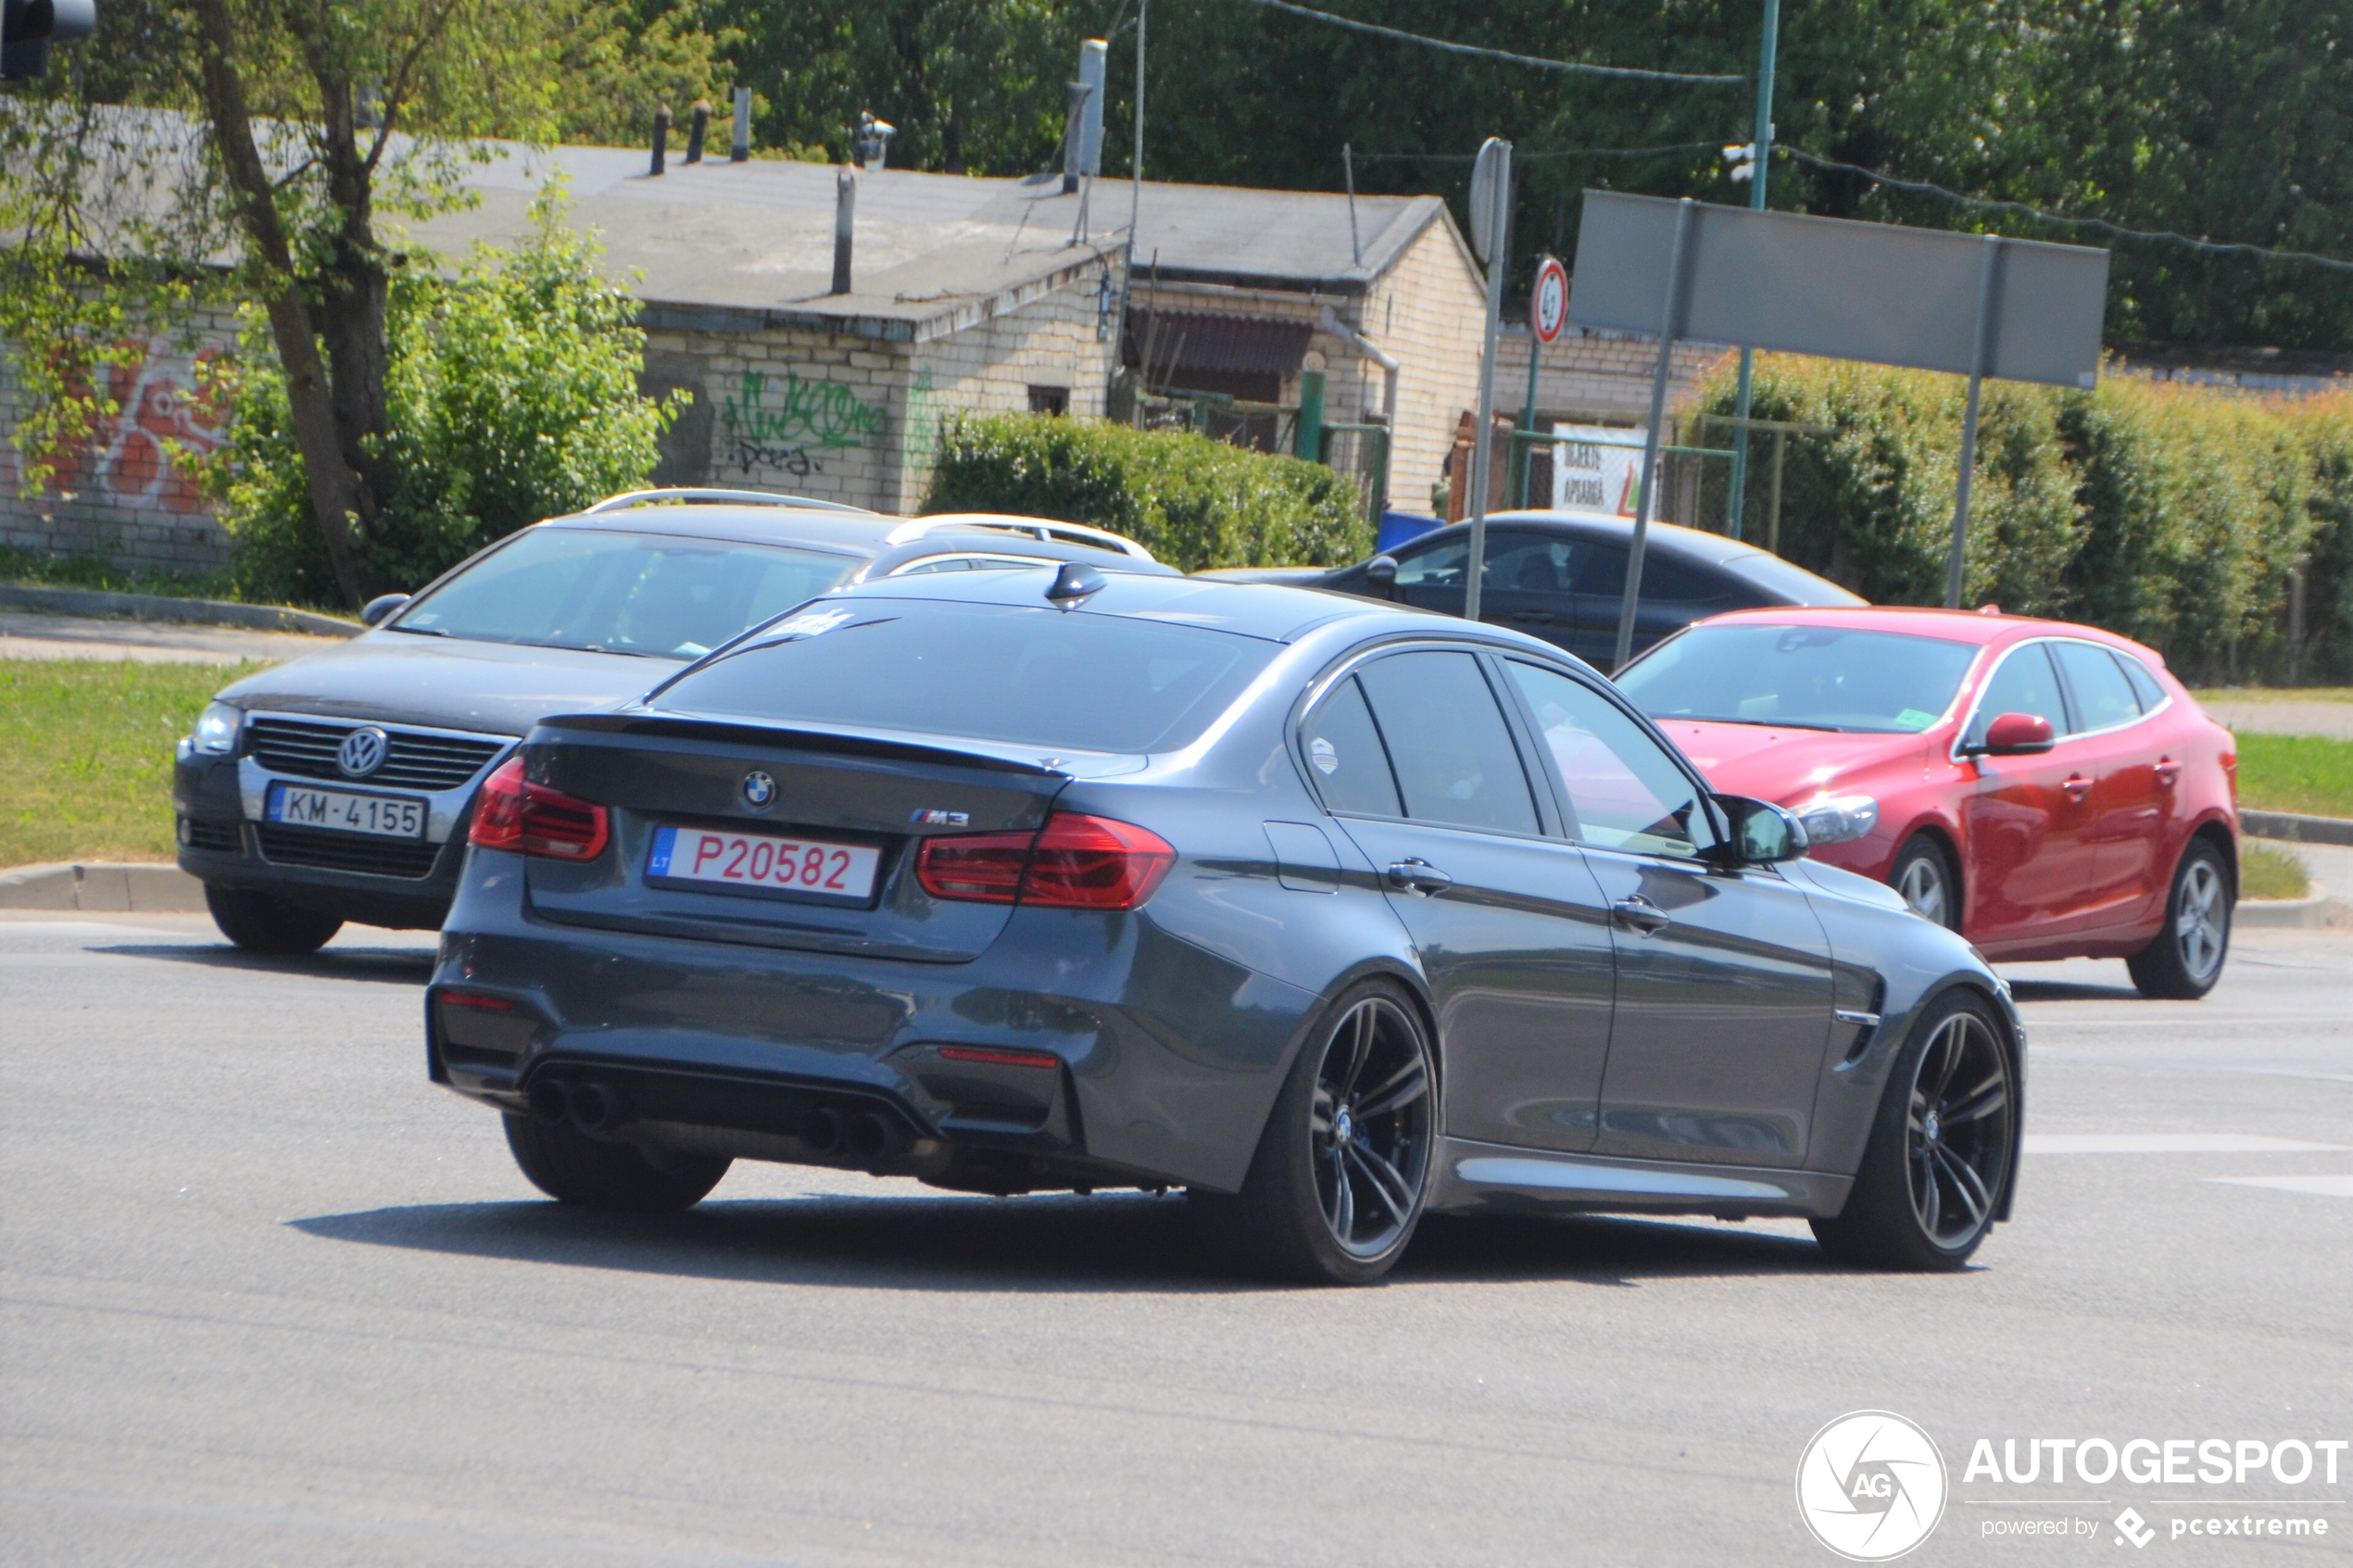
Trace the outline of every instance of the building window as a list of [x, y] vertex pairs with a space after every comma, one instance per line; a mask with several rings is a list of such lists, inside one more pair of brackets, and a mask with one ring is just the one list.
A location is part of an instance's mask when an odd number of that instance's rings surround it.
[[1067, 415], [1069, 407], [1069, 387], [1030, 385], [1026, 390], [1029, 412], [1059, 416]]

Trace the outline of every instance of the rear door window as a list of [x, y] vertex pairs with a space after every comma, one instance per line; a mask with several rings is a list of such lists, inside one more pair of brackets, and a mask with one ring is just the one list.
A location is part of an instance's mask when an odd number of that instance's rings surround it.
[[2052, 644], [2052, 649], [2066, 677], [2081, 730], [2095, 731], [2134, 722], [2142, 710], [2127, 676], [2108, 649], [2083, 643], [2069, 641]]
[[1533, 799], [1506, 721], [1473, 654], [1433, 650], [1395, 655], [1368, 663], [1358, 674], [1394, 769], [1406, 815], [1416, 821], [1450, 826], [1529, 834], [1539, 831]]
[[1315, 784], [1328, 809], [1395, 818], [1404, 815], [1382, 743], [1357, 683], [1352, 675], [1337, 684], [1310, 716], [1302, 736]]
[[2117, 658], [2133, 689], [2144, 713], [2154, 712], [2169, 699], [2160, 684], [2138, 659], [2131, 656], [2119, 654]]

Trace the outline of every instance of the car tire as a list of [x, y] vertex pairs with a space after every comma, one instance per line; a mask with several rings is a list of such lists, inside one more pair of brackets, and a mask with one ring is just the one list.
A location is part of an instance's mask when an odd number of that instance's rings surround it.
[[2017, 1065], [2007, 1031], [1987, 1001], [1969, 990], [1954, 990], [1927, 1007], [1892, 1065], [1871, 1134], [1846, 1203], [1837, 1216], [1809, 1222], [1822, 1248], [1840, 1262], [1884, 1270], [1932, 1272], [1958, 1270], [1969, 1260], [2001, 1211], [2016, 1166], [2019, 1132]]
[[2178, 861], [2167, 898], [2163, 926], [2148, 945], [2126, 960], [2133, 981], [2144, 997], [2158, 999], [2196, 1000], [2204, 997], [2220, 979], [2228, 952], [2234, 892], [2221, 852], [2206, 837], [2194, 837]]
[[728, 1158], [672, 1154], [657, 1164], [635, 1145], [594, 1139], [568, 1123], [548, 1124], [511, 1112], [504, 1116], [506, 1137], [518, 1168], [537, 1188], [561, 1203], [619, 1211], [654, 1213], [681, 1212], [707, 1196], [730, 1169]]
[[1961, 926], [1961, 891], [1959, 878], [1945, 849], [1932, 834], [1919, 832], [1906, 840], [1896, 856], [1887, 880], [1916, 913], [1957, 933]]
[[334, 935], [344, 922], [340, 918], [318, 912], [258, 891], [205, 884], [207, 906], [219, 930], [241, 949], [259, 955], [282, 957], [303, 956], [315, 952]]
[[1349, 988], [1326, 1010], [1286, 1076], [1239, 1197], [1189, 1193], [1189, 1200], [1212, 1250], [1261, 1276], [1305, 1284], [1368, 1285], [1387, 1274], [1413, 1237], [1433, 1171], [1436, 1122], [1436, 1060], [1418, 1007], [1402, 985], [1372, 980]]

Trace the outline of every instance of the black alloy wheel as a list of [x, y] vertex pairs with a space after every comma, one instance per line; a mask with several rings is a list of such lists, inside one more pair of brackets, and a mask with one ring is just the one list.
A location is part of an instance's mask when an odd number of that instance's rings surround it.
[[2128, 959], [2128, 970], [2143, 996], [2158, 999], [2200, 1000], [2220, 979], [2227, 955], [2234, 902], [2233, 885], [2220, 851], [2208, 839], [2192, 838], [2178, 863], [2166, 903], [2164, 924], [2146, 947]]
[[1887, 879], [1915, 914], [1957, 932], [1961, 927], [1961, 904], [1959, 885], [1944, 850], [1931, 834], [1916, 834], [1903, 845]]
[[1367, 1284], [1380, 1278], [1402, 1254], [1420, 1218], [1431, 1167], [1436, 1123], [1434, 1060], [1426, 1032], [1412, 1000], [1390, 982], [1369, 982], [1344, 994], [1302, 1051], [1279, 1096], [1239, 1198], [1190, 1194], [1213, 1247], [1238, 1251], [1253, 1271], [1311, 1283]]
[[1957, 992], [1928, 1010], [1891, 1074], [1874, 1130], [1845, 1208], [1836, 1218], [1811, 1222], [1823, 1248], [1843, 1261], [1897, 1270], [1948, 1270], [1959, 1268], [1980, 1245], [1999, 1211], [2014, 1166], [2019, 1132], [2014, 1060], [1984, 1000]]

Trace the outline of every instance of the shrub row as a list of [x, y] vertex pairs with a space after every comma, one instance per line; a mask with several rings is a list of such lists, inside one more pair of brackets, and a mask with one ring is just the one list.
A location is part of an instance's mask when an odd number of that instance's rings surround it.
[[1245, 450], [1191, 433], [1141, 432], [1109, 422], [1041, 415], [1006, 415], [951, 418], [943, 433], [937, 468], [922, 507], [924, 512], [997, 511], [1093, 524], [1139, 540], [1159, 558], [1189, 571], [1215, 567], [1342, 564], [1369, 553], [1373, 536], [1351, 483], [1324, 465]]
[[[2271, 400], [2117, 374], [2088, 393], [1988, 382], [1983, 392], [1964, 600], [2098, 624], [2158, 647], [2186, 678], [2204, 681], [2276, 680], [2342, 680], [2353, 668], [2353, 393]], [[1938, 604], [1943, 596], [1965, 385], [1957, 377], [1769, 355], [1757, 360], [1754, 415], [1828, 427], [1832, 433], [1788, 445], [1780, 553], [1881, 603]], [[1733, 383], [1726, 373], [1702, 390], [1705, 411], [1730, 412]], [[2290, 650], [2291, 598], [2301, 578], [2301, 646]], [[1754, 476], [1748, 515], [1759, 512]]]

